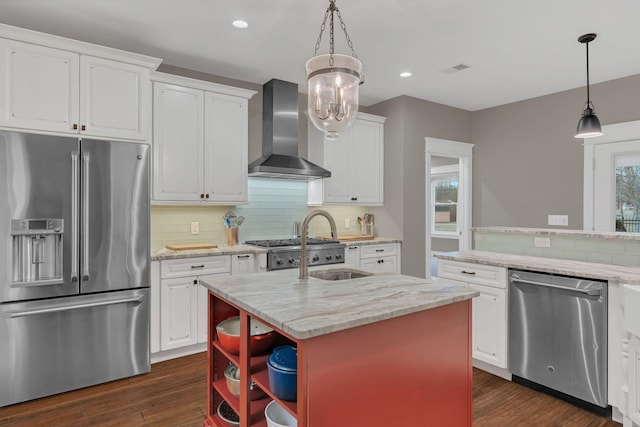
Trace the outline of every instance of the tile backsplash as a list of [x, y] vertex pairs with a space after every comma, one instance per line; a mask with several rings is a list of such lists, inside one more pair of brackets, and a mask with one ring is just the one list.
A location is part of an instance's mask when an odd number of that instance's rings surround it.
[[[271, 239], [292, 237], [293, 231], [293, 221], [302, 221], [307, 214], [318, 208], [307, 206], [307, 185], [305, 181], [259, 178], [250, 178], [248, 185], [249, 204], [233, 206], [151, 206], [151, 249], [163, 248], [167, 244], [206, 243], [226, 244], [226, 231], [222, 218], [229, 209], [246, 218], [239, 231], [239, 241], [258, 239]], [[326, 210], [334, 217], [339, 234], [359, 234], [360, 230], [357, 217], [362, 217], [368, 208], [360, 206], [324, 206], [319, 209]], [[310, 224], [309, 236], [329, 234], [330, 230], [328, 223], [324, 218], [314, 218]], [[191, 235], [191, 222], [199, 222], [199, 234]], [[345, 228], [345, 219], [350, 219], [350, 229]]]
[[[482, 251], [581, 261], [609, 264], [631, 267], [640, 267], [640, 236], [636, 238], [628, 233], [621, 234], [617, 237], [610, 233], [584, 232], [566, 232], [540, 229], [538, 233], [534, 229], [498, 228], [485, 227], [474, 230], [474, 249]], [[535, 247], [535, 241], [537, 237], [549, 238], [549, 247]]]

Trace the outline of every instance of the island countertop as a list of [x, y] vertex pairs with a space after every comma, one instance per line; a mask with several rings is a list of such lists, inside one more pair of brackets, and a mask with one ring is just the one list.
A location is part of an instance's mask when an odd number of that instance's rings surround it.
[[[297, 339], [306, 339], [438, 307], [474, 298], [478, 292], [442, 279], [424, 279], [404, 275], [381, 273], [354, 279], [331, 281], [311, 277], [304, 283], [298, 279], [299, 269], [290, 269], [262, 273], [220, 277], [204, 276], [199, 282], [220, 297]], [[364, 268], [335, 267], [310, 267], [309, 273], [340, 270], [368, 271]]]

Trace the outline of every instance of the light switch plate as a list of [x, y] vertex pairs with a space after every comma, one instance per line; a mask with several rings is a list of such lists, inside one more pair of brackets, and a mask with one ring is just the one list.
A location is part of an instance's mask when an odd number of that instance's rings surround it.
[[534, 239], [534, 246], [536, 247], [543, 248], [547, 248], [551, 247], [550, 240], [550, 238], [537, 237], [535, 238]]
[[199, 234], [199, 222], [191, 222], [191, 234], [194, 235]]
[[568, 226], [568, 215], [548, 215], [548, 225], [563, 226]]
[[350, 220], [349, 218], [345, 218], [344, 223], [344, 227], [345, 229], [349, 229], [350, 227]]

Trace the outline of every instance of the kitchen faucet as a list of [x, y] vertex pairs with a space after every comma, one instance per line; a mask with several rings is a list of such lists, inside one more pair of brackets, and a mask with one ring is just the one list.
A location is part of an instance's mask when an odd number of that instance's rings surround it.
[[304, 220], [301, 227], [301, 244], [300, 267], [299, 280], [308, 280], [308, 271], [307, 248], [307, 236], [309, 223], [312, 218], [319, 215], [324, 216], [329, 222], [331, 230], [331, 237], [336, 239], [338, 235], [335, 222], [332, 216], [327, 212], [323, 210], [314, 210], [307, 215]]

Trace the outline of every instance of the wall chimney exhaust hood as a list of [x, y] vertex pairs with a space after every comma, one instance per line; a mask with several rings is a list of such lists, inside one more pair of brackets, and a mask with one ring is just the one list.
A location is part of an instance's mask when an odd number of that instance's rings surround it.
[[331, 172], [298, 156], [298, 84], [273, 79], [263, 85], [263, 121], [262, 144], [262, 157], [248, 165], [248, 174], [252, 177], [261, 177], [309, 180], [330, 177]]

